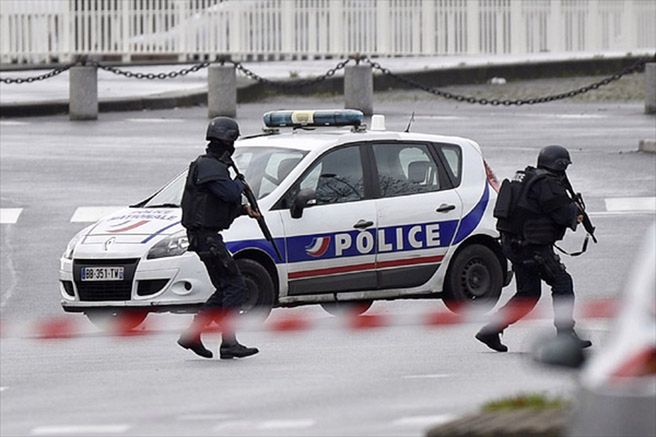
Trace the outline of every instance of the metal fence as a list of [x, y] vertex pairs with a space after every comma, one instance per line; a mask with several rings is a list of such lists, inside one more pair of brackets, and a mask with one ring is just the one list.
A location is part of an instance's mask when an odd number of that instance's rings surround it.
[[68, 62], [78, 55], [95, 55], [107, 60], [113, 59], [126, 61], [139, 59], [212, 60], [218, 56], [229, 55], [234, 59], [283, 59], [293, 57], [341, 57], [355, 53], [380, 56], [466, 54], [510, 54], [581, 51], [591, 52], [653, 50], [656, 44], [656, 2], [652, 0], [0, 0], [0, 63]]

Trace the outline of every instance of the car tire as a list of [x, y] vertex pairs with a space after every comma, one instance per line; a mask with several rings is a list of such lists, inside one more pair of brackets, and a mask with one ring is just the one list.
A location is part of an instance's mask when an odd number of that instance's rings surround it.
[[457, 252], [449, 267], [445, 281], [443, 301], [451, 311], [458, 313], [466, 310], [467, 306], [474, 305], [478, 308], [491, 309], [497, 302], [500, 296], [503, 285], [503, 274], [502, 267], [495, 253], [486, 246], [478, 244], [471, 244]]
[[130, 331], [135, 329], [141, 325], [147, 317], [148, 313], [147, 311], [130, 310], [94, 310], [85, 312], [85, 314], [92, 324], [102, 331], [113, 331], [117, 330], [124, 331]]
[[264, 320], [268, 317], [276, 301], [276, 293], [273, 279], [266, 268], [256, 261], [245, 258], [235, 260], [243, 277], [248, 291], [241, 308], [241, 314], [256, 313]]
[[325, 311], [334, 316], [355, 315], [360, 315], [366, 312], [371, 306], [373, 302], [372, 300], [360, 300], [358, 301], [327, 302], [320, 304]]

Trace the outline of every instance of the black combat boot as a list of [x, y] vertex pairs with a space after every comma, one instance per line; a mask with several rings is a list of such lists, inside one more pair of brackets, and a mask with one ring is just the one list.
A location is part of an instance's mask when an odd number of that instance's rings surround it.
[[556, 334], [559, 336], [568, 336], [572, 338], [582, 350], [583, 349], [593, 346], [592, 345], [591, 341], [587, 340], [581, 339], [573, 329], [566, 329], [562, 330], [558, 329]]
[[242, 358], [253, 355], [260, 351], [256, 348], [249, 348], [239, 343], [234, 332], [225, 329], [222, 335], [222, 343], [219, 350], [221, 359]]
[[503, 330], [500, 331], [494, 328], [488, 326], [484, 326], [475, 336], [475, 338], [483, 343], [490, 348], [498, 352], [507, 352], [508, 350], [507, 346], [501, 343], [500, 338], [500, 334], [502, 336]]
[[177, 342], [182, 348], [188, 349], [192, 351], [198, 355], [205, 358], [213, 358], [213, 353], [204, 346], [202, 342], [200, 334], [198, 334], [191, 336], [186, 335], [183, 333], [180, 337]]

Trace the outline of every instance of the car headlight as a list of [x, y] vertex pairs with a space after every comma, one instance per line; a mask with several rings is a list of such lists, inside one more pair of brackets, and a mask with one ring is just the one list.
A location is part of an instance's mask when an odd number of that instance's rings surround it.
[[88, 226], [76, 234], [69, 242], [62, 256], [63, 258], [71, 260], [73, 256], [73, 253], [77, 245], [83, 238], [87, 233], [92, 226]]
[[178, 256], [184, 254], [189, 246], [188, 239], [185, 232], [180, 232], [164, 239], [151, 248], [147, 255], [147, 259], [154, 259], [166, 257]]

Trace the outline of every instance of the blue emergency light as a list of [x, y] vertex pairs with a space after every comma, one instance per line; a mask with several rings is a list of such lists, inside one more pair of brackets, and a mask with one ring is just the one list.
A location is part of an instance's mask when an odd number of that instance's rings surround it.
[[270, 128], [285, 127], [309, 127], [332, 126], [360, 126], [364, 120], [364, 115], [361, 111], [348, 109], [338, 109], [336, 110], [308, 110], [292, 111], [288, 110], [272, 111], [265, 113], [263, 117], [264, 125]]

